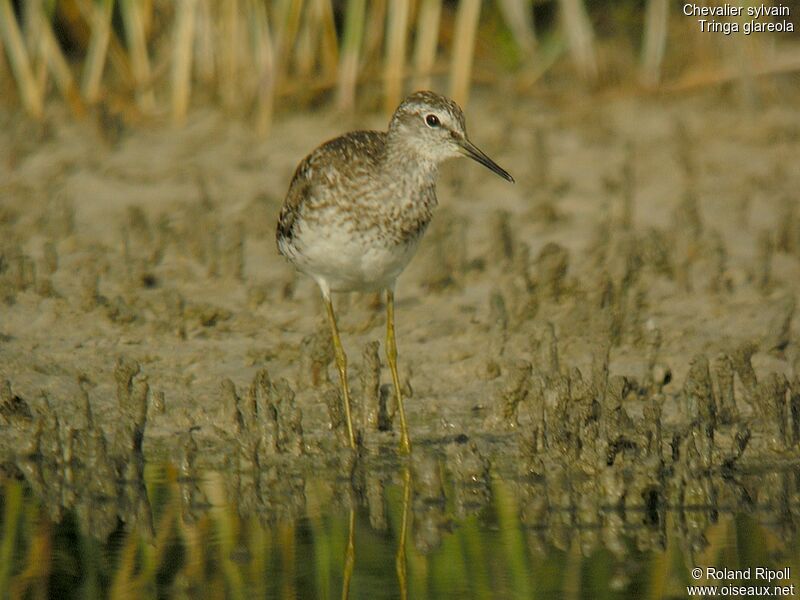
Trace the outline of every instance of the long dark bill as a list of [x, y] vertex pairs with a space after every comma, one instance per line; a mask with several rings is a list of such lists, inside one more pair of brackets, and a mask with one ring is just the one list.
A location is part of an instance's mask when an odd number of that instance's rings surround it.
[[469, 140], [466, 139], [459, 141], [465, 155], [471, 158], [505, 179], [513, 183], [515, 182], [514, 178], [472, 143]]

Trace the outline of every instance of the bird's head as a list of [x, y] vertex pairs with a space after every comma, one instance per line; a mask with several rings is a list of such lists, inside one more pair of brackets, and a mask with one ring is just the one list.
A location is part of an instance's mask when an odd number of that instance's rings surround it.
[[514, 182], [513, 177], [473, 144], [467, 137], [465, 121], [462, 110], [453, 100], [430, 91], [418, 91], [407, 97], [396, 110], [390, 122], [389, 136], [402, 142], [404, 146], [413, 148], [424, 159], [438, 164], [446, 159], [459, 156], [466, 156], [480, 163], [508, 181]]

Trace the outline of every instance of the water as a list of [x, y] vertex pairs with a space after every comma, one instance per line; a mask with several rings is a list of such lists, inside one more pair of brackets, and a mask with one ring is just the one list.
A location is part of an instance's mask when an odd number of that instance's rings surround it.
[[[677, 506], [651, 499], [635, 510], [629, 500], [625, 511], [593, 495], [580, 493], [581, 485], [592, 480], [500, 476], [495, 472], [487, 480], [455, 478], [444, 462], [426, 460], [396, 470], [299, 474], [275, 467], [254, 477], [232, 475], [229, 471], [205, 471], [188, 478], [170, 464], [144, 466], [140, 479], [117, 483], [115, 496], [102, 496], [33, 478], [32, 472], [6, 477], [0, 490], [0, 598], [363, 598], [367, 599], [510, 598], [687, 598], [692, 580], [692, 568], [739, 569], [713, 584], [746, 586], [793, 585], [800, 570], [796, 528], [795, 471], [742, 476], [740, 481], [709, 479], [715, 501]], [[769, 582], [756, 578], [755, 568], [790, 569], [780, 580]], [[770, 486], [774, 500], [749, 501], [740, 494], [758, 491], [759, 486]], [[739, 493], [740, 503], [725, 506], [731, 493]]]

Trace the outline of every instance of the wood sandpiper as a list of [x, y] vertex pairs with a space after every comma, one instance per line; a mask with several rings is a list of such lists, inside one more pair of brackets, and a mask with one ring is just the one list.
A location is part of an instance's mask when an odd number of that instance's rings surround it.
[[419, 91], [406, 98], [392, 116], [387, 132], [371, 131], [353, 131], [324, 143], [301, 161], [295, 172], [278, 219], [276, 236], [278, 251], [298, 269], [313, 278], [321, 290], [332, 334], [350, 445], [354, 450], [357, 444], [352, 422], [346, 357], [339, 334], [330, 292], [385, 290], [387, 321], [385, 351], [393, 382], [401, 426], [400, 452], [408, 453], [411, 448], [397, 367], [397, 354], [394, 326], [394, 289], [396, 280], [412, 257], [437, 205], [435, 187], [439, 164], [450, 157], [468, 156], [512, 183], [514, 178], [468, 140], [463, 112], [454, 101], [429, 91]]

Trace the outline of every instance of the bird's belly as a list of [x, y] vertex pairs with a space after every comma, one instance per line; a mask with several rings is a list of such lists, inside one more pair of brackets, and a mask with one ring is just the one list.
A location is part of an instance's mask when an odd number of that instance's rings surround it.
[[364, 291], [375, 290], [391, 287], [413, 256], [418, 245], [419, 237], [414, 238], [398, 243], [362, 232], [353, 236], [352, 232], [336, 231], [323, 236], [314, 236], [313, 240], [299, 240], [291, 260], [302, 271], [318, 280], [322, 278], [333, 291]]

